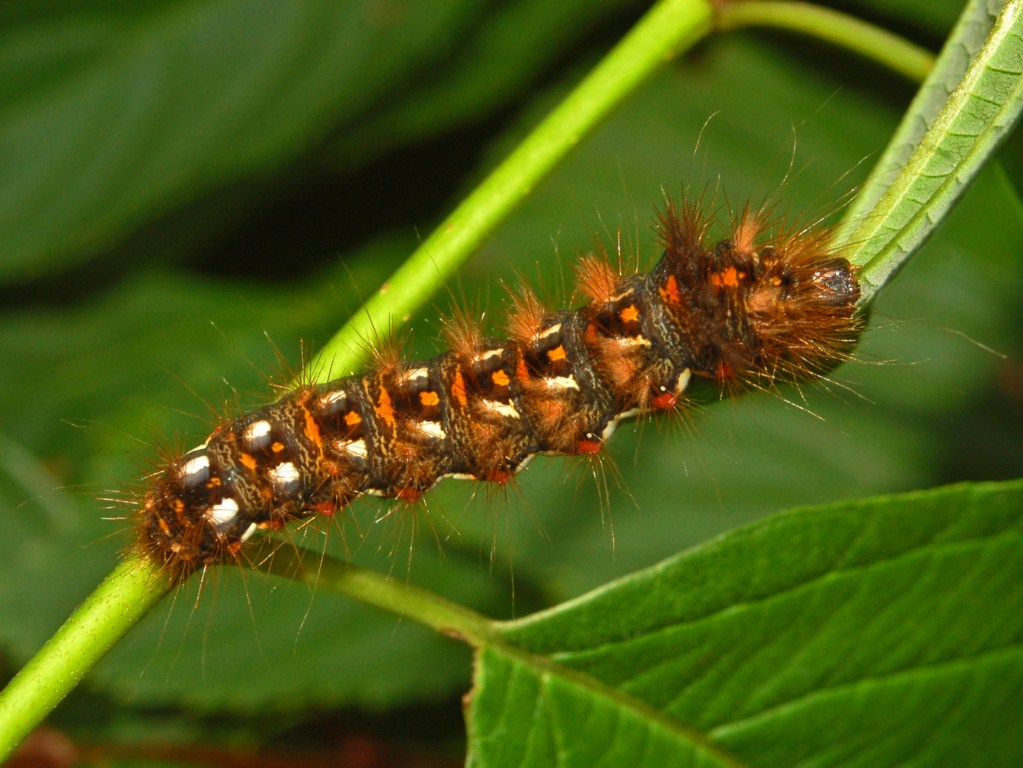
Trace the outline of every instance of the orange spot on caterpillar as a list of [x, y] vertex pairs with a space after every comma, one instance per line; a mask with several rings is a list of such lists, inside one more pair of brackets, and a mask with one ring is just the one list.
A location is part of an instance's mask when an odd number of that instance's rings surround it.
[[659, 294], [661, 298], [666, 304], [677, 305], [681, 303], [681, 293], [678, 282], [674, 275], [669, 275], [662, 286], [658, 288]]
[[717, 287], [738, 288], [741, 280], [746, 279], [746, 273], [738, 270], [734, 267], [730, 266], [721, 272], [713, 273], [709, 276], [711, 284]]
[[660, 393], [651, 398], [651, 405], [656, 409], [665, 410], [674, 408], [679, 400], [674, 393], [666, 392], [664, 393]]
[[553, 362], [559, 362], [567, 359], [567, 351], [563, 345], [559, 345], [547, 352], [548, 358]]
[[511, 381], [507, 373], [502, 369], [500, 369], [491, 374], [491, 379], [494, 384], [500, 387], [506, 387], [510, 385]]
[[308, 509], [318, 515], [330, 517], [334, 516], [339, 510], [338, 504], [328, 501], [314, 503], [308, 506]]
[[389, 428], [393, 429], [396, 424], [395, 412], [390, 395], [385, 386], [381, 386], [376, 406], [374, 407], [374, 411], [384, 422]]
[[600, 441], [585, 439], [579, 441], [576, 446], [577, 453], [584, 455], [594, 455], [600, 452], [602, 445]]
[[271, 444], [271, 450], [275, 453], [280, 453], [285, 450], [285, 446], [282, 442], [276, 441]]
[[304, 430], [307, 438], [318, 447], [322, 446], [322, 436], [318, 425], [313, 414], [303, 402], [302, 408], [303, 408], [305, 423]]
[[400, 500], [407, 503], [413, 503], [419, 500], [423, 495], [423, 491], [415, 488], [401, 488], [395, 493], [395, 497]]
[[458, 404], [463, 408], [468, 407], [468, 397], [464, 378], [460, 370], [456, 370], [452, 383], [450, 392]]
[[358, 413], [354, 411], [350, 411], [345, 414], [344, 419], [345, 424], [350, 427], [356, 426], [360, 424], [362, 420]]
[[440, 402], [440, 397], [438, 393], [434, 391], [424, 391], [419, 394], [419, 399], [421, 404], [426, 407], [430, 407], [437, 406]]
[[509, 471], [501, 469], [493, 469], [484, 474], [482, 479], [488, 482], [504, 485], [509, 482], [514, 478], [514, 474]]
[[639, 309], [634, 305], [630, 305], [619, 312], [619, 315], [622, 321], [626, 323], [634, 323], [638, 321], [640, 316]]

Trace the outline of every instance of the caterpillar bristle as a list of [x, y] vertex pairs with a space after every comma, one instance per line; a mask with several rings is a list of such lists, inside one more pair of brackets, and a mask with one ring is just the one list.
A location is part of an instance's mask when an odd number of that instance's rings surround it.
[[575, 272], [577, 291], [584, 298], [595, 303], [604, 303], [612, 300], [623, 276], [620, 266], [616, 268], [611, 263], [605, 251], [600, 251], [599, 254], [588, 254], [579, 258], [575, 266]]
[[482, 313], [472, 312], [460, 307], [441, 318], [441, 330], [442, 338], [449, 349], [464, 358], [468, 358], [477, 354], [487, 346], [483, 323]]
[[535, 337], [544, 327], [544, 320], [549, 312], [535, 291], [527, 285], [521, 284], [513, 290], [509, 289], [510, 306], [507, 313], [507, 317], [504, 327], [509, 336], [516, 341], [526, 343]]

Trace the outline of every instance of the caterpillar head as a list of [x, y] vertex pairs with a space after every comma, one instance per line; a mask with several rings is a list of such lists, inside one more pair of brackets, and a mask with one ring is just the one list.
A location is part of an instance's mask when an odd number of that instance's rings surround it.
[[691, 347], [695, 373], [728, 385], [745, 383], [762, 388], [776, 381], [818, 376], [847, 357], [861, 330], [862, 323], [856, 312], [860, 291], [852, 264], [829, 249], [829, 231], [820, 229], [796, 231], [770, 237], [761, 213], [745, 212], [733, 227], [732, 237], [709, 247], [704, 244], [708, 224], [692, 206], [669, 206], [661, 218], [661, 238], [665, 248], [664, 270], [658, 279], [676, 286], [673, 313]]
[[754, 252], [750, 281], [741, 297], [756, 367], [755, 375], [791, 379], [819, 375], [845, 359], [858, 337], [862, 324], [856, 313], [860, 290], [851, 262], [826, 250], [789, 239], [778, 247], [764, 246]]

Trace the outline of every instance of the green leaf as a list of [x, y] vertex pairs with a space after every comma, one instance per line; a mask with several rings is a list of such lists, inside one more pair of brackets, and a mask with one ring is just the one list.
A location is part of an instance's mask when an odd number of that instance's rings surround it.
[[546, 612], [499, 627], [500, 641], [482, 648], [477, 659], [476, 686], [468, 713], [473, 765], [585, 765], [578, 755], [642, 754], [649, 745], [665, 764], [690, 765], [699, 753], [712, 764], [791, 765], [1012, 765], [1023, 749], [1023, 535], [1023, 482], [964, 486], [803, 510], [775, 516]]
[[875, 164], [871, 177], [850, 206], [847, 215], [852, 221], [857, 221], [878, 202], [890, 182], [906, 164], [923, 136], [933, 123], [952, 92], [963, 78], [973, 58], [984, 44], [995, 19], [986, 2], [970, 2], [959, 17], [947, 41], [955, 44], [945, 45], [929, 76], [919, 89], [905, 116], [892, 136], [884, 152]]
[[638, 701], [579, 676], [568, 674], [563, 670], [544, 671], [534, 660], [524, 659], [487, 647], [480, 651], [469, 727], [470, 743], [474, 749], [468, 760], [468, 766], [624, 766], [656, 768], [660, 766], [739, 766], [735, 760], [704, 742], [697, 734], [660, 716]]
[[914, 101], [863, 191], [847, 214], [847, 220], [856, 223], [843, 233], [842, 241], [851, 245], [849, 259], [864, 266], [860, 274], [865, 303], [896, 273], [942, 221], [1017, 122], [1023, 110], [1023, 2], [1012, 0], [1003, 4], [992, 0], [975, 0], [968, 5], [934, 69]]

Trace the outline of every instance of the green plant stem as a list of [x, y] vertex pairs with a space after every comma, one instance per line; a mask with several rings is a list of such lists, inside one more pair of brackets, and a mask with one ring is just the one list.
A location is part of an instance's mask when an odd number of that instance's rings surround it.
[[850, 50], [878, 63], [916, 82], [922, 82], [934, 65], [934, 56], [927, 50], [883, 29], [834, 10], [801, 2], [751, 2], [747, 1], [723, 2], [718, 8], [716, 27], [721, 30], [731, 30], [749, 26], [770, 27], [800, 32]]
[[171, 583], [148, 561], [130, 554], [76, 610], [58, 631], [0, 694], [0, 763], [17, 745], [77, 684], [81, 679], [170, 589]]
[[300, 548], [282, 547], [279, 541], [265, 540], [252, 549], [251, 561], [266, 563], [266, 572], [288, 579], [303, 581], [318, 589], [327, 589], [420, 623], [443, 634], [456, 636], [475, 646], [496, 639], [489, 619], [431, 592], [415, 586], [319, 553]]
[[311, 379], [348, 375], [363, 360], [363, 340], [374, 338], [394, 317], [402, 321], [424, 304], [455, 270], [560, 161], [642, 82], [674, 56], [688, 48], [712, 29], [712, 6], [709, 0], [660, 0], [566, 98], [519, 144], [515, 150], [452, 212], [319, 353], [305, 370]]

